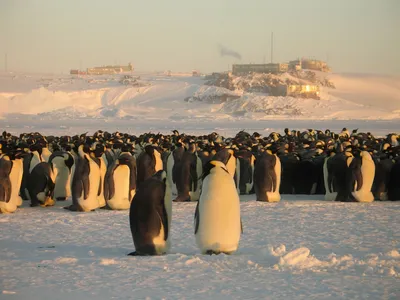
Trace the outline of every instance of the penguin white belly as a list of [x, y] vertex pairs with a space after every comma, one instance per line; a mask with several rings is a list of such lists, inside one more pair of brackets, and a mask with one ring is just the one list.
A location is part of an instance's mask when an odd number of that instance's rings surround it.
[[88, 198], [84, 199], [82, 193], [82, 197], [77, 200], [79, 204], [83, 210], [84, 211], [90, 211], [95, 209], [99, 207], [99, 203], [97, 197], [100, 179], [100, 171], [98, 166], [90, 157], [89, 160], [90, 169], [89, 178], [89, 185]]
[[239, 166], [239, 161], [240, 160], [236, 159], [232, 154], [228, 161], [226, 165], [226, 167], [229, 173], [232, 177], [234, 177], [237, 166], [238, 164]]
[[43, 148], [42, 150], [42, 154], [41, 154], [43, 161], [48, 162], [51, 155], [52, 154], [48, 148]]
[[327, 166], [328, 160], [332, 157], [327, 157], [324, 162], [323, 169], [324, 182], [325, 190], [325, 195], [324, 197], [326, 201], [335, 201], [336, 197], [337, 197], [337, 193], [336, 191], [332, 192], [329, 191], [334, 187], [330, 187], [328, 181], [328, 177], [329, 175]]
[[153, 238], [153, 242], [156, 254], [159, 255], [166, 253], [167, 249], [168, 251], [169, 244], [165, 239], [164, 231], [164, 227], [161, 219], [159, 215], [159, 220], [161, 225], [159, 235]]
[[276, 186], [272, 186], [272, 191], [266, 191], [268, 202], [278, 202], [281, 200], [280, 191], [279, 193], [281, 178], [281, 163], [279, 157], [275, 155], [276, 159], [276, 163], [274, 169], [274, 170], [276, 177]]
[[236, 251], [239, 243], [241, 231], [240, 208], [239, 197], [232, 177], [220, 168], [214, 168], [206, 178], [203, 183], [203, 190], [199, 202], [199, 226], [196, 235], [196, 242], [202, 253], [204, 253], [209, 250], [230, 253]]
[[70, 182], [70, 173], [69, 169], [65, 164], [65, 160], [61, 157], [55, 157], [52, 162], [53, 162], [54, 169], [56, 172], [54, 194], [54, 199], [63, 198], [67, 198], [71, 195]]
[[100, 160], [100, 176], [101, 180], [99, 184], [101, 185], [100, 188], [100, 194], [97, 196], [99, 204], [99, 207], [103, 207], [106, 206], [106, 201], [104, 195], [104, 183], [106, 172], [107, 171], [106, 166], [103, 160], [101, 158]]
[[[23, 201], [19, 194], [20, 187], [22, 182], [23, 170], [23, 162], [21, 159], [17, 159], [13, 161], [13, 168], [17, 174], [16, 175], [16, 180], [13, 188], [13, 185], [12, 187], [12, 197], [15, 197], [16, 201], [16, 204], [18, 207], [22, 205], [23, 203]], [[16, 186], [18, 190], [15, 190], [15, 186]], [[17, 195], [13, 195], [14, 191], [16, 194]]]
[[77, 161], [75, 160], [74, 159], [74, 164], [72, 165], [70, 174], [69, 179], [69, 188], [72, 194], [72, 184], [74, 176], [76, 166], [75, 162]]
[[361, 189], [352, 193], [355, 198], [358, 202], [372, 202], [374, 201], [374, 197], [372, 192], [371, 191], [372, 186], [375, 174], [375, 165], [369, 153], [363, 150], [362, 155], [362, 162], [361, 169], [362, 179], [363, 183]]
[[169, 251], [171, 244], [171, 230], [172, 210], [172, 198], [171, 187], [167, 180], [166, 184], [166, 188], [164, 198], [164, 205], [166, 209], [168, 222], [168, 233], [169, 231], [168, 237], [166, 241], [166, 245], [165, 252]]
[[15, 166], [15, 161], [13, 161], [13, 166], [9, 175], [10, 182], [11, 188], [10, 195], [10, 199], [8, 203], [1, 201], [0, 204], [0, 213], [11, 213], [15, 212], [20, 201], [22, 202], [22, 198], [21, 200], [17, 199], [20, 198], [19, 195], [19, 189], [18, 184], [19, 174], [20, 170], [19, 170], [18, 166]]
[[154, 150], [155, 162], [155, 173], [159, 172], [157, 171], [163, 170], [163, 163], [161, 158], [161, 154], [156, 150]]
[[[255, 159], [254, 155], [252, 155], [250, 160], [251, 174], [252, 174], [251, 179], [252, 177], [251, 182], [247, 183], [246, 182], [246, 187], [245, 194], [250, 194], [250, 192], [253, 188], [254, 184], [254, 171], [255, 167], [254, 162], [255, 164]], [[240, 195], [240, 191], [239, 189], [239, 193]]]
[[168, 156], [167, 163], [167, 180], [169, 183], [171, 187], [172, 193], [174, 196], [178, 195], [176, 184], [173, 183], [173, 170], [174, 162], [173, 153], [171, 152], [172, 153]]
[[29, 173], [31, 173], [35, 166], [41, 162], [41, 159], [39, 155], [35, 150], [33, 153], [33, 155], [30, 162]]
[[16, 211], [17, 207], [16, 203], [10, 199], [11, 200], [7, 203], [2, 201], [0, 201], [0, 214], [3, 214], [12, 213]]
[[128, 166], [124, 165], [119, 165], [115, 170], [113, 176], [114, 183], [115, 187], [115, 191], [114, 195], [111, 199], [107, 201], [109, 207], [114, 210], [124, 210], [130, 208], [130, 201], [133, 199], [129, 199], [130, 194], [129, 191], [129, 180], [130, 170]]

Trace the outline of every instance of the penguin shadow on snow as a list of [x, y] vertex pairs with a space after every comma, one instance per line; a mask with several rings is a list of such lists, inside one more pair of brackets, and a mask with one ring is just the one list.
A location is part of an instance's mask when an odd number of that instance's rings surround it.
[[[25, 257], [28, 250], [30, 256], [37, 258], [38, 262], [42, 261], [52, 261], [56, 262], [63, 258], [76, 259], [76, 263], [82, 265], [87, 264], [91, 264], [95, 261], [99, 260], [99, 262], [103, 259], [112, 259], [117, 260], [126, 257], [122, 254], [130, 252], [128, 245], [125, 247], [117, 248], [112, 246], [108, 247], [91, 246], [83, 245], [77, 245], [74, 243], [69, 244], [45, 243], [28, 243], [24, 241], [4, 240], [9, 248], [15, 249], [16, 254], [20, 257]], [[20, 254], [16, 251], [22, 252]]]

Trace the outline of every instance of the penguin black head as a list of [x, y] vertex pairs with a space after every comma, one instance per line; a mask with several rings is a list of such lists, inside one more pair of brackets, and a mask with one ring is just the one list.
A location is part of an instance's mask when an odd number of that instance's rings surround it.
[[211, 161], [206, 162], [203, 168], [203, 172], [202, 176], [201, 176], [203, 180], [208, 176], [213, 168], [218, 167], [222, 168], [225, 171], [229, 174], [229, 173], [226, 168], [226, 166], [223, 162], [215, 160], [211, 160]]
[[165, 183], [163, 184], [166, 184], [166, 177], [167, 179], [166, 172], [163, 170], [159, 170], [159, 171], [155, 173], [152, 177], [153, 178], [157, 179]]

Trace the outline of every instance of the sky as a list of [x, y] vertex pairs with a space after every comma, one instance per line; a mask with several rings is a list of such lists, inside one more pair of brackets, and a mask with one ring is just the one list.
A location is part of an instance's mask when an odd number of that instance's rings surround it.
[[[68, 73], [70, 69], [83, 68], [112, 64], [126, 64], [131, 61], [136, 71], [162, 71], [167, 70], [182, 72], [196, 69], [202, 72], [225, 71], [235, 63], [261, 63], [271, 61], [271, 31], [274, 35], [273, 62], [285, 62], [301, 57], [315, 58], [328, 61], [334, 72], [351, 73], [400, 74], [400, 0], [279, 0], [200, 0], [148, 0], [0, 0], [0, 71], [5, 69], [6, 53], [8, 70], [34, 72]], [[240, 55], [221, 55], [220, 45]]]

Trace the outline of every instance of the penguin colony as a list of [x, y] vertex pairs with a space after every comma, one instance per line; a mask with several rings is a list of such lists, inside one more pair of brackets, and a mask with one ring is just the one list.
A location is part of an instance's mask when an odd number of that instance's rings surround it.
[[255, 193], [257, 201], [279, 202], [282, 194], [321, 194], [326, 200], [346, 202], [371, 202], [375, 200], [400, 200], [400, 135], [393, 133], [381, 138], [376, 138], [370, 133], [362, 133], [355, 129], [351, 133], [345, 128], [339, 133], [309, 129], [302, 132], [286, 128], [283, 135], [275, 132], [263, 138], [257, 131], [252, 134], [240, 130], [234, 138], [226, 138], [214, 132], [208, 135], [196, 136], [181, 134], [175, 129], [171, 135], [147, 133], [138, 136], [117, 132], [111, 133], [99, 130], [89, 137], [88, 133], [72, 136], [44, 136], [39, 133], [24, 133], [16, 136], [4, 131], [0, 138], [0, 213], [13, 213], [25, 200], [30, 202], [30, 206], [52, 206], [57, 202], [72, 197], [72, 204], [63, 208], [73, 211], [89, 212], [96, 209], [129, 210], [130, 227], [136, 251], [129, 255], [158, 255], [166, 253], [171, 246], [170, 235], [172, 212], [172, 202], [197, 202], [194, 218], [194, 231], [198, 247], [203, 254], [234, 253], [237, 249], [242, 231], [239, 195]]

